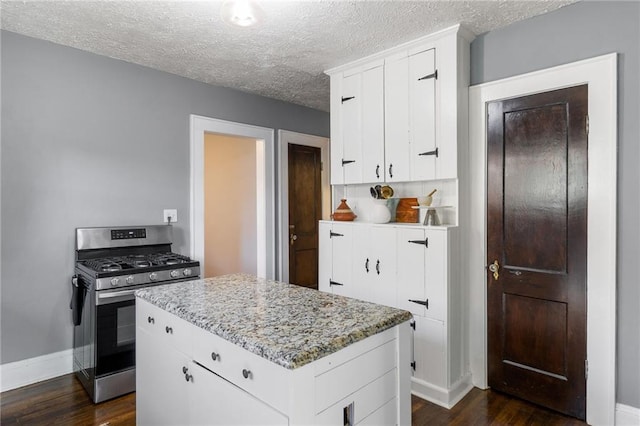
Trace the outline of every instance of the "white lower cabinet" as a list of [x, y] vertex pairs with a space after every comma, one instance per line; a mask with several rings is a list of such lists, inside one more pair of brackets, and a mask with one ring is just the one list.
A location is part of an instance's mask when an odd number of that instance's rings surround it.
[[[296, 369], [287, 369], [184, 321], [141, 299], [136, 300], [136, 419], [138, 425], [333, 425], [409, 425], [411, 421], [409, 386], [410, 369], [406, 367], [411, 357], [409, 351], [411, 331], [409, 321], [355, 343], [343, 349]], [[181, 330], [179, 343], [166, 328], [173, 328], [168, 324], [176, 325]]]
[[[321, 274], [327, 274], [324, 279], [328, 284], [331, 271], [347, 271], [350, 261], [352, 268], [349, 278], [340, 287], [341, 294], [364, 300], [410, 311], [414, 316], [412, 379], [412, 391], [417, 395], [446, 407], [453, 406], [471, 387], [470, 378], [466, 371], [463, 349], [462, 298], [457, 268], [453, 266], [458, 262], [457, 227], [427, 227], [416, 225], [392, 224], [342, 223], [320, 221], [320, 240], [327, 239], [330, 232], [340, 229], [340, 234], [349, 235], [349, 247], [341, 247], [339, 256], [330, 252], [335, 245], [321, 243], [319, 265]], [[321, 283], [320, 290], [336, 292], [336, 287]]]
[[235, 425], [239, 426], [246, 425], [288, 425], [288, 418], [281, 413], [254, 397], [250, 394], [196, 363], [192, 362], [189, 372], [192, 385], [189, 390], [189, 411], [190, 419], [189, 424], [200, 425]]

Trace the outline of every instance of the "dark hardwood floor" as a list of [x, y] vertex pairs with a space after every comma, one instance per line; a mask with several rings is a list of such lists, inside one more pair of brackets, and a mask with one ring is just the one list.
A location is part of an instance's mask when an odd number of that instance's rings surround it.
[[[0, 394], [1, 405], [0, 412], [0, 422], [3, 426], [14, 425], [85, 425], [108, 426], [135, 425], [135, 393], [95, 405], [90, 400], [82, 387], [72, 374], [67, 375]], [[412, 426], [435, 425], [585, 425], [581, 421], [554, 413], [517, 399], [496, 392], [474, 389], [450, 411], [416, 397], [412, 397]]]

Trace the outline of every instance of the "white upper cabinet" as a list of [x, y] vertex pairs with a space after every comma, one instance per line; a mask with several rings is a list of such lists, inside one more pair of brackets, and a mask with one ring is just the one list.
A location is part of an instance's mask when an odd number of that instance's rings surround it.
[[363, 67], [332, 75], [331, 80], [331, 139], [331, 175], [332, 184], [354, 184], [366, 182], [384, 182], [384, 114], [383, 69], [382, 62], [374, 66]]
[[409, 62], [407, 56], [385, 61], [385, 142], [386, 182], [398, 182], [410, 180], [409, 166], [410, 162], [409, 127], [409, 99], [408, 66]]
[[332, 184], [356, 184], [380, 182], [403, 182], [458, 178], [458, 159], [466, 148], [467, 96], [469, 81], [469, 44], [473, 36], [459, 25], [328, 71], [331, 78], [331, 114]]
[[411, 180], [427, 180], [439, 178], [436, 174], [436, 163], [439, 153], [439, 148], [436, 143], [436, 106], [435, 91], [438, 74], [435, 65], [435, 48], [409, 56], [408, 78], [409, 82], [409, 121], [410, 127], [409, 132]]

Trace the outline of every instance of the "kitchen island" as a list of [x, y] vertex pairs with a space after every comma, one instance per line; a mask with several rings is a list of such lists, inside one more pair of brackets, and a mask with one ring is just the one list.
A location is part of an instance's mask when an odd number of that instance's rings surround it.
[[158, 286], [137, 291], [136, 311], [137, 424], [301, 425], [306, 424], [348, 425], [363, 424], [410, 424], [410, 346], [411, 336], [409, 312], [244, 274], [225, 276]]

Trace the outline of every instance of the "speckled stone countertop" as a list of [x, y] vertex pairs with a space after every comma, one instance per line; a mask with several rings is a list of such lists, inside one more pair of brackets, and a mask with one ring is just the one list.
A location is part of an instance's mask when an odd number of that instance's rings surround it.
[[344, 297], [244, 274], [234, 274], [211, 278], [163, 285], [137, 290], [136, 296], [251, 352], [289, 369], [297, 368], [337, 351], [351, 344], [411, 319], [410, 312]]

